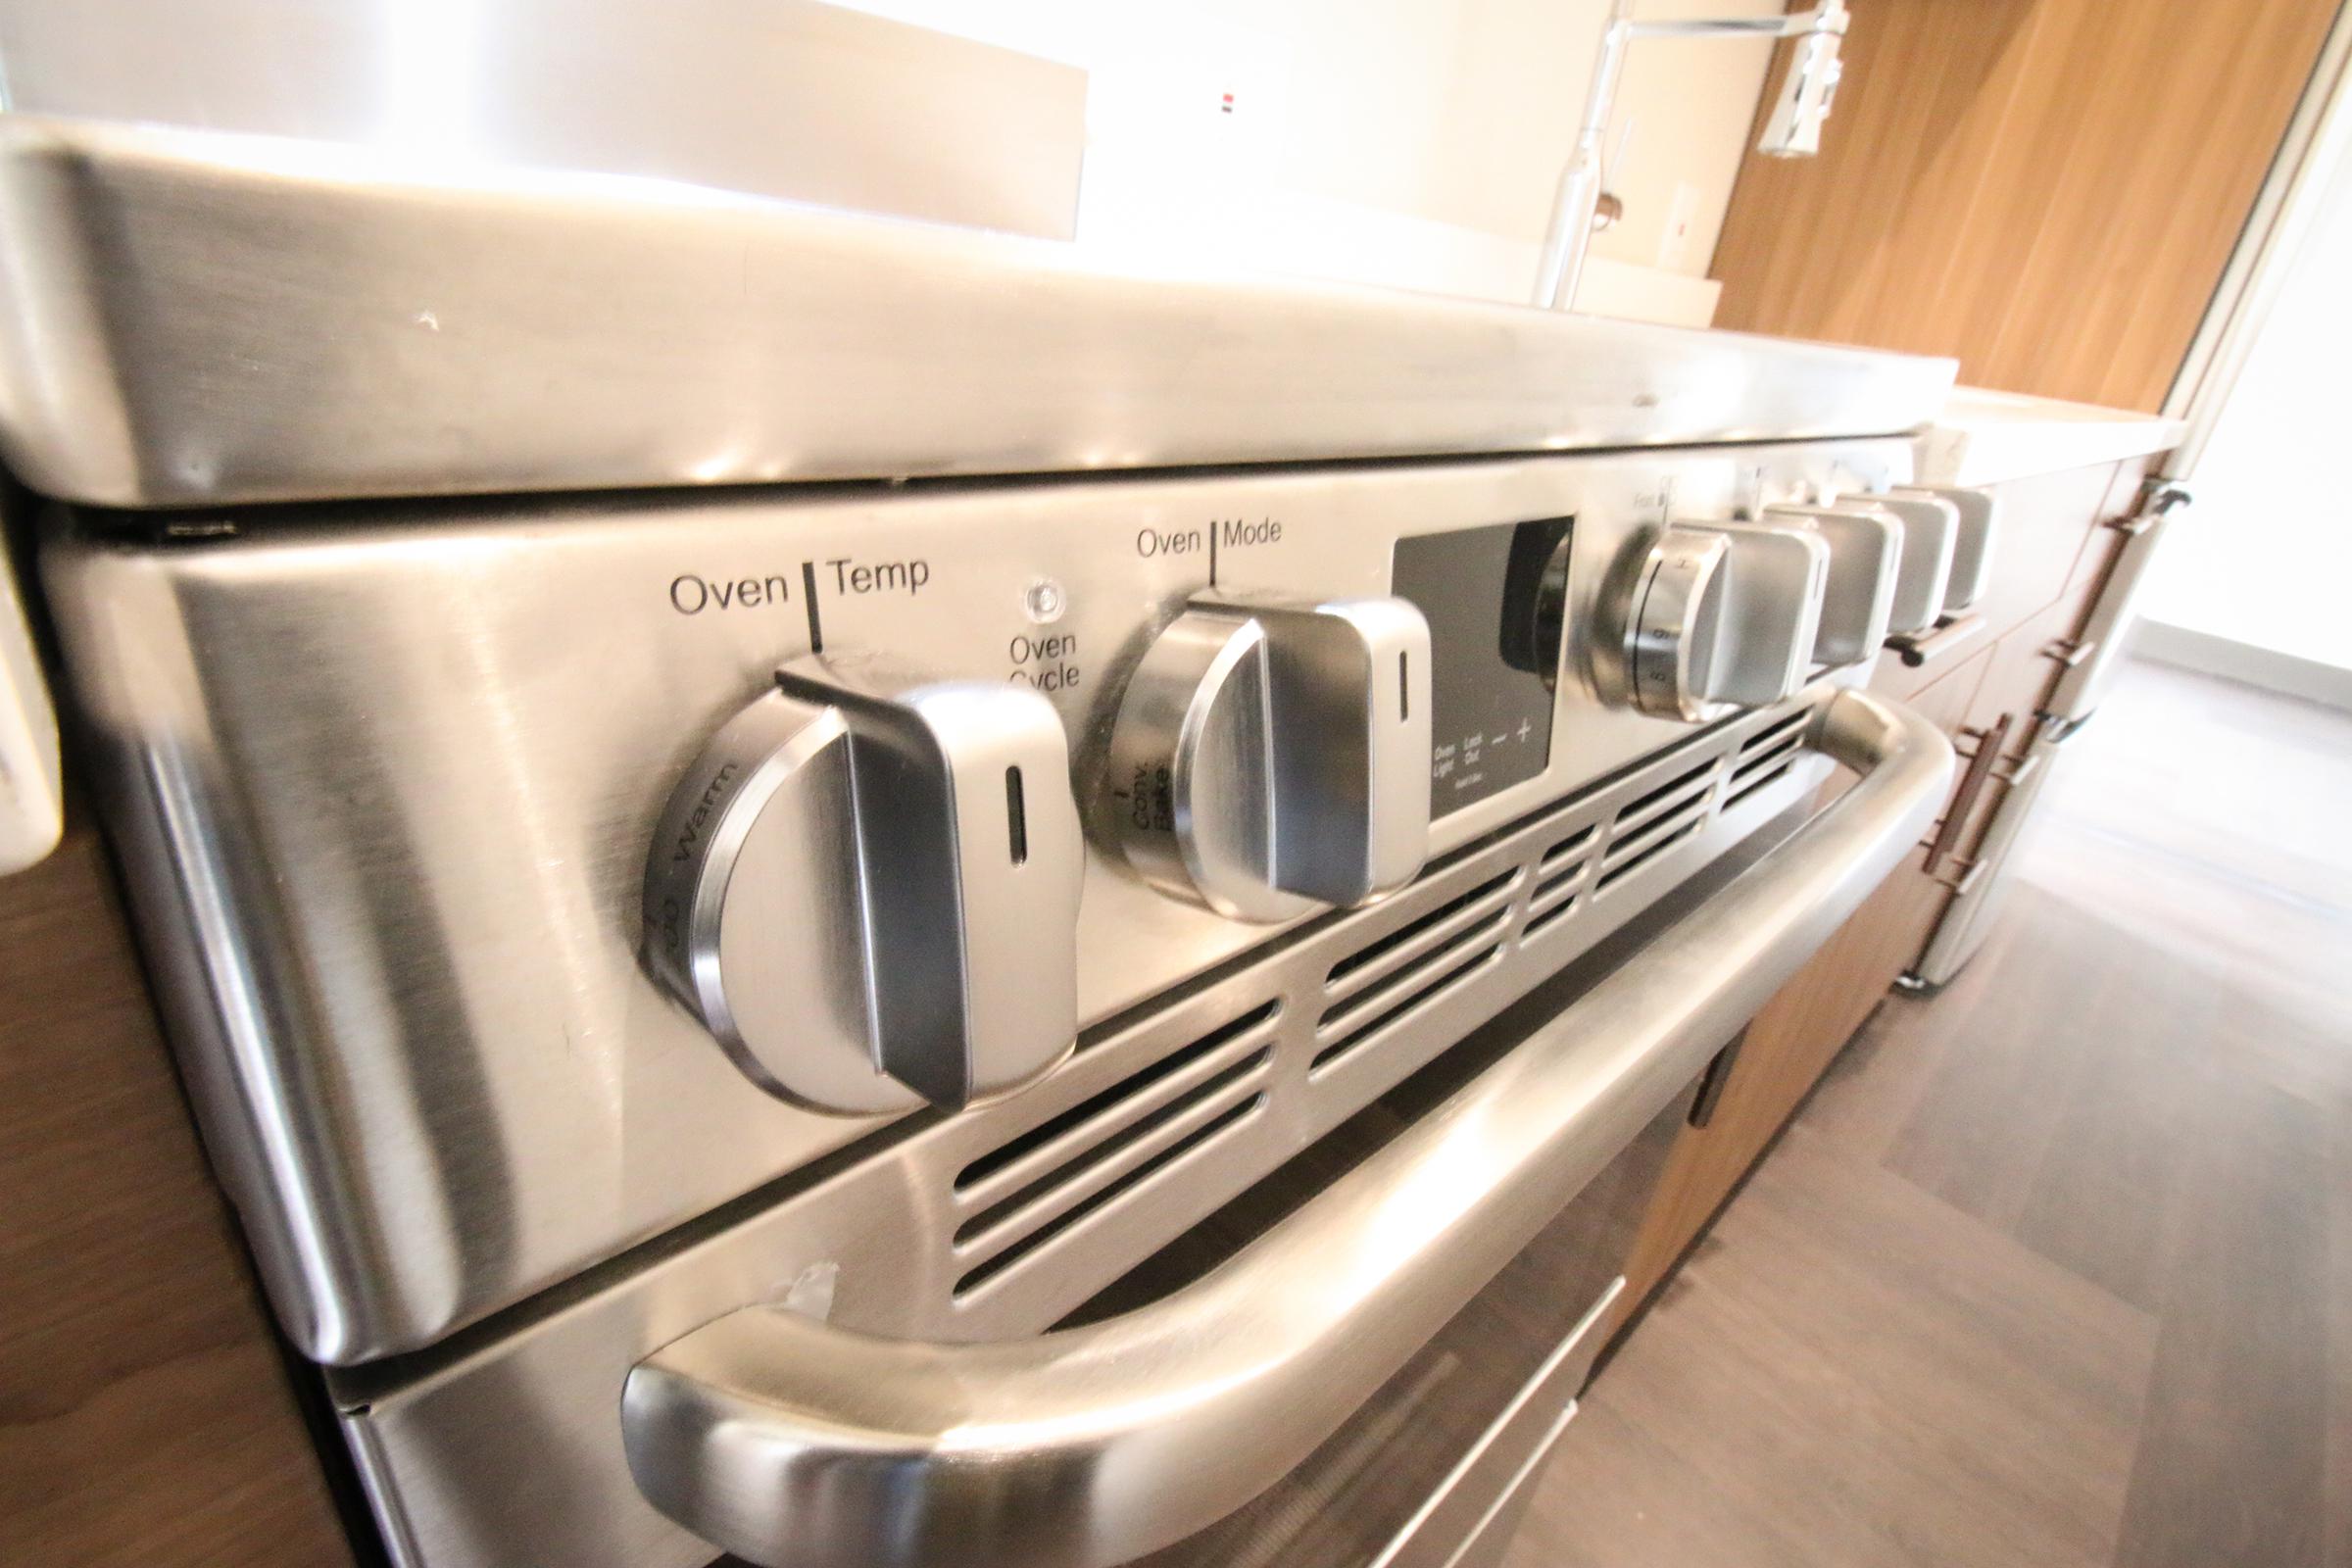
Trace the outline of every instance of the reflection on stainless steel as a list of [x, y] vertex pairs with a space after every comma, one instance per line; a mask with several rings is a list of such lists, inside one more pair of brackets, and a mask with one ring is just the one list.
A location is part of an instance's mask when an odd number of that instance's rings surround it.
[[1892, 514], [1877, 508], [1785, 504], [1764, 509], [1763, 520], [1809, 529], [1820, 535], [1830, 551], [1817, 638], [1811, 653], [1815, 663], [1838, 665], [1867, 657], [1884, 643], [1887, 635], [1900, 569], [1901, 524]]
[[1428, 849], [1431, 637], [1422, 612], [1399, 598], [1309, 604], [1198, 598], [1157, 637], [1128, 679], [1110, 740], [1106, 811], [1129, 862], [1155, 885], [1243, 920], [1292, 919], [1320, 904], [1350, 906], [1396, 889], [1419, 872]]
[[788, 0], [0, 0], [0, 63], [11, 112], [416, 149], [465, 165], [525, 167], [657, 176], [824, 205], [1066, 239], [1074, 232], [1087, 91], [1085, 71], [844, 8]]
[[650, 1499], [709, 1541], [772, 1568], [874, 1568], [891, 1563], [1104, 1568], [1186, 1536], [1239, 1506], [1313, 1448], [1576, 1195], [1900, 860], [1932, 818], [1950, 775], [1951, 748], [1933, 724], [1895, 706], [1847, 692], [1824, 709], [1816, 739], [1863, 781], [1785, 845], [1563, 1011], [1556, 1020], [1215, 1273], [1164, 1300], [1107, 1321], [1016, 1342], [976, 1345], [894, 1341], [846, 1331], [781, 1307], [748, 1305], [665, 1347], [631, 1372], [620, 1415], [632, 1469]]
[[949, 1110], [1022, 1087], [1066, 1057], [1075, 1036], [1075, 933], [1083, 849], [1060, 718], [1044, 695], [1012, 683], [932, 682], [877, 694], [814, 660], [777, 672], [776, 687], [724, 725], [685, 772], [651, 839], [644, 908], [648, 960], [758, 1082], [814, 1109], [869, 1113], [909, 1109], [926, 1100]]
[[1849, 504], [1890, 512], [1902, 524], [1901, 561], [1889, 621], [1892, 635], [1915, 636], [1933, 629], [1941, 614], [1958, 547], [1959, 521], [1957, 509], [1948, 501], [1925, 495], [1889, 493], [1852, 497]]
[[21, 477], [52, 497], [126, 506], [1130, 467], [1897, 433], [1932, 420], [1952, 381], [1952, 362], [1603, 320], [1366, 289], [1112, 269], [1074, 246], [838, 215], [700, 188], [610, 176], [490, 172], [384, 152], [271, 138], [86, 124], [13, 114], [0, 120], [0, 221], [16, 239], [0, 277], [0, 449]]
[[911, 1121], [853, 1164], [782, 1183], [754, 1214], [550, 1303], [525, 1303], [490, 1342], [332, 1376], [387, 1535], [417, 1544], [403, 1566], [504, 1568], [518, 1560], [589, 1568], [702, 1568], [711, 1548], [646, 1503], [629, 1478], [614, 1398], [633, 1364], [703, 1324], [755, 1300], [798, 1300], [849, 1329], [906, 1339], [997, 1340], [1041, 1333], [1235, 1203], [1299, 1192], [1293, 1165], [1315, 1162], [1368, 1103], [1391, 1104], [1435, 1075], [1457, 1084], [1548, 1019], [1614, 959], [1595, 945], [1630, 952], [1694, 901], [1749, 860], [1768, 828], [1817, 793], [1832, 763], [1801, 746], [1819, 687], [1802, 703], [1727, 721], [1450, 853], [1389, 900], [1260, 938], [1240, 960], [1089, 1035], [1069, 1063], [1025, 1093], [958, 1116]]
[[[852, 489], [306, 511], [198, 532], [123, 522], [51, 542], [44, 574], [140, 913], [161, 956], [183, 1059], [230, 1176], [283, 1322], [313, 1357], [348, 1363], [416, 1347], [874, 1130], [877, 1121], [808, 1113], [753, 1084], [642, 965], [644, 867], [661, 813], [710, 737], [821, 636], [827, 661], [888, 657], [938, 676], [1029, 686], [1060, 714], [1080, 799], [1099, 803], [1122, 679], [1167, 615], [1207, 590], [1213, 537], [1219, 593], [1334, 600], [1389, 594], [1396, 539], [1574, 514], [1565, 623], [1586, 625], [1661, 482], [1703, 511], [1908, 478], [1909, 444], [1887, 441], [1038, 485]], [[1102, 835], [1087, 857], [1077, 945], [1079, 1020], [1097, 1022], [1249, 951], [1270, 934], [1152, 891]], [[1430, 827], [1428, 854], [1446, 855], [1682, 741], [1686, 725], [1605, 706], [1568, 679], [1544, 763]], [[1537, 742], [1457, 730], [1443, 739], [1505, 749]], [[1054, 584], [1054, 619], [1034, 618], [1039, 582]]]
[[1989, 585], [1998, 519], [1998, 500], [1990, 490], [1956, 486], [1902, 486], [1897, 493], [1938, 499], [1953, 506], [1957, 521], [1953, 561], [1941, 608], [1943, 615], [1955, 615], [1973, 607]]
[[1705, 722], [1741, 708], [1782, 702], [1804, 684], [1812, 664], [1829, 557], [1823, 540], [1796, 527], [1684, 521], [1663, 527], [1610, 594], [1592, 640], [1592, 652], [1617, 655], [1597, 662], [1604, 691], [1656, 716]]

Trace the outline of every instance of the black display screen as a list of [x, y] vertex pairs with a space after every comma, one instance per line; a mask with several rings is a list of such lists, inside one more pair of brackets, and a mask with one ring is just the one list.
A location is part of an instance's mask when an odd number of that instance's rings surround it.
[[1443, 816], [1541, 774], [1548, 761], [1558, 652], [1558, 613], [1572, 518], [1553, 518], [1403, 538], [1395, 545], [1392, 591], [1420, 608], [1432, 631], [1432, 817]]

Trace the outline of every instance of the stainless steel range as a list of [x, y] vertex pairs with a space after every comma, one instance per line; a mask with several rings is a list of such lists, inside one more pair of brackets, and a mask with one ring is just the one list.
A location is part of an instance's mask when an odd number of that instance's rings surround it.
[[[1499, 1549], [1525, 1481], [1571, 1415], [1629, 1234], [1705, 1062], [1920, 837], [1951, 764], [1932, 725], [1855, 691], [1883, 640], [1964, 601], [1985, 541], [1969, 500], [1909, 489], [1909, 430], [1934, 415], [1949, 365], [1263, 281], [1183, 282], [1087, 272], [1053, 246], [529, 175], [453, 185], [252, 139], [20, 122], [0, 127], [0, 192], [57, 242], [16, 274], [9, 458], [56, 497], [41, 559], [81, 721], [210, 1146], [294, 1345], [318, 1364], [391, 1555], [414, 1568], [764, 1564], [1469, 1563]], [[281, 293], [271, 311], [217, 310], [262, 257]], [[1837, 761], [1860, 781], [1807, 819]]]

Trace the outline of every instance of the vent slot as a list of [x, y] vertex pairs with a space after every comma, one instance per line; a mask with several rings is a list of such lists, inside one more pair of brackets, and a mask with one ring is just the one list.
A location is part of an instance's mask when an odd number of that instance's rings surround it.
[[1539, 878], [1549, 878], [1570, 861], [1580, 861], [1593, 840], [1596, 830], [1596, 824], [1587, 824], [1576, 832], [1557, 842], [1545, 851], [1538, 862], [1536, 872]]
[[1801, 740], [1801, 730], [1811, 715], [1810, 710], [1801, 710], [1758, 731], [1741, 745], [1735, 766], [1743, 769], [1762, 753], [1776, 749], [1783, 743], [1794, 739]]
[[1495, 959], [1501, 952], [1499, 938], [1508, 914], [1497, 914], [1477, 928], [1430, 954], [1378, 988], [1366, 991], [1326, 1014], [1319, 1034], [1353, 1023], [1319, 1049], [1309, 1062], [1310, 1076], [1351, 1052]]
[[1630, 802], [1618, 810], [1611, 822], [1612, 844], [1626, 835], [1630, 829], [1673, 811], [1692, 794], [1702, 793], [1710, 783], [1721, 758], [1712, 758]]
[[954, 1297], [961, 1299], [1119, 1197], [1147, 1181], [1196, 1150], [1239, 1126], [1265, 1104], [1266, 1097], [1262, 1090], [1189, 1133], [960, 1276], [954, 1287]]
[[1648, 851], [1660, 839], [1675, 837], [1707, 813], [1710, 804], [1707, 793], [1703, 791], [1678, 805], [1672, 812], [1657, 816], [1635, 831], [1614, 836], [1600, 861], [1604, 876], [1629, 859], [1645, 858]]
[[1732, 789], [1725, 801], [1723, 808], [1727, 811], [1735, 808], [1747, 798], [1785, 777], [1790, 772], [1794, 764], [1793, 754], [1784, 754], [1779, 760], [1778, 764], [1752, 777], [1735, 776]]
[[1086, 1124], [1104, 1117], [1223, 1048], [1273, 1020], [1280, 1010], [1280, 1002], [1271, 1000], [1137, 1071], [1078, 1104], [1022, 1133], [964, 1165], [955, 1180], [955, 1191], [960, 1196]]
[[[1001, 1230], [1049, 1201], [1054, 1195], [1085, 1185], [1089, 1177], [1179, 1121], [1189, 1112], [1220, 1098], [1227, 1089], [1264, 1069], [1272, 1056], [1270, 1045], [1230, 1065], [1024, 1185], [963, 1222], [955, 1233], [955, 1244], [960, 1248]], [[1105, 1189], [1123, 1184], [1113, 1180]]]
[[1474, 920], [1480, 906], [1491, 904], [1515, 884], [1521, 872], [1514, 866], [1374, 940], [1333, 963], [1326, 975], [1326, 994], [1343, 994], [1359, 986], [1370, 988], [1381, 978], [1378, 970], [1399, 968], [1414, 956], [1405, 951], [1420, 938], [1429, 937], [1433, 943], [1445, 943], [1449, 933], [1440, 930], [1450, 922], [1457, 928]]
[[1563, 923], [1579, 906], [1581, 900], [1577, 894], [1571, 893], [1555, 906], [1539, 914], [1532, 915], [1523, 928], [1521, 938], [1523, 944]]
[[1596, 893], [1605, 892], [1697, 832], [1704, 820], [1702, 808], [1694, 808], [1691, 814], [1675, 822], [1664, 823], [1639, 851], [1620, 860], [1613, 850], [1595, 888]]

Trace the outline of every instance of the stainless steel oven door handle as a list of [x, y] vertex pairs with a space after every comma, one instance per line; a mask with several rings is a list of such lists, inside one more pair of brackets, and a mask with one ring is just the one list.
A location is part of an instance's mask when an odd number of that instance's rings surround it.
[[684, 1336], [637, 1364], [627, 1379], [620, 1411], [631, 1472], [653, 1505], [712, 1544], [768, 1568], [1107, 1568], [1180, 1540], [1247, 1502], [1324, 1441], [1582, 1189], [1914, 849], [1945, 796], [1954, 753], [1936, 726], [1896, 703], [1847, 692], [1822, 707], [1810, 741], [1862, 776], [1842, 797], [1432, 1112], [1206, 1278], [1147, 1307], [1104, 1321], [1005, 1344], [932, 1344], [871, 1338], [780, 1307], [747, 1306]]

